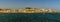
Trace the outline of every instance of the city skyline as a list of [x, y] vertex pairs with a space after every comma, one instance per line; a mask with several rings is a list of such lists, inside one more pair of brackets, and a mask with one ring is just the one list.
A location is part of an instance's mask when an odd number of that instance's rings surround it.
[[60, 0], [0, 0], [0, 8], [23, 8], [28, 7], [39, 8], [47, 8], [56, 9], [60, 10]]

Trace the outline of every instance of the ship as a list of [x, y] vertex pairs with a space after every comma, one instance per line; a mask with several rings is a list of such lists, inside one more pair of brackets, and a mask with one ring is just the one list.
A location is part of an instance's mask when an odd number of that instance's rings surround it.
[[46, 9], [35, 8], [25, 7], [27, 8], [15, 9], [0, 9], [0, 13], [47, 13], [58, 12], [56, 10]]

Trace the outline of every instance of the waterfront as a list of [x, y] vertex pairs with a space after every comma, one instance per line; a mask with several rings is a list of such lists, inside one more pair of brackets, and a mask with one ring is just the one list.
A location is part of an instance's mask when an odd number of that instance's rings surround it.
[[0, 22], [60, 22], [60, 13], [44, 13], [46, 14], [40, 13], [30, 13], [32, 14], [28, 13], [3, 13], [1, 14], [0, 15]]
[[47, 13], [45, 12], [49, 13], [56, 12], [60, 12], [58, 10], [48, 9], [44, 9], [40, 8], [42, 9], [38, 8], [31, 8], [27, 7], [27, 8], [15, 9], [0, 9], [0, 13]]

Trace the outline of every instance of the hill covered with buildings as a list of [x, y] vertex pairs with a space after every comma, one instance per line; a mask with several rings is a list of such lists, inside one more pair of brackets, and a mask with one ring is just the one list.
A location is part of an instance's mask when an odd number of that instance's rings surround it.
[[14, 9], [0, 9], [0, 13], [47, 13], [58, 12], [57, 10], [50, 9], [46, 9], [38, 8], [34, 8], [26, 7], [26, 8]]

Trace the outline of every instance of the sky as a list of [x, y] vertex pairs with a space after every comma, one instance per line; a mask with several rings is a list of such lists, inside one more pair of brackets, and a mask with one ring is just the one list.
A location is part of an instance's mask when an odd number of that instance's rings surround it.
[[59, 9], [60, 11], [60, 0], [0, 0], [0, 8], [23, 8], [28, 7], [39, 8], [48, 8], [55, 9]]

